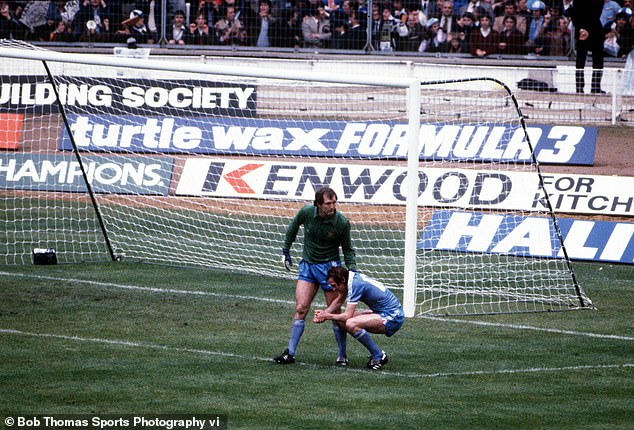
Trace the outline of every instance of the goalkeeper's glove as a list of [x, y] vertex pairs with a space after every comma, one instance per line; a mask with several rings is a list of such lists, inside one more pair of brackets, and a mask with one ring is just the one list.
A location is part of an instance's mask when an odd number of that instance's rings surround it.
[[286, 270], [290, 271], [293, 264], [290, 255], [290, 250], [283, 249], [282, 252], [282, 262]]

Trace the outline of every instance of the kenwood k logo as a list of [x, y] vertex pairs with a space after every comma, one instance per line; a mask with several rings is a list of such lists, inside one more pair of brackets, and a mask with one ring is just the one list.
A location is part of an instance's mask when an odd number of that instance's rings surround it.
[[263, 164], [255, 164], [251, 163], [232, 170], [223, 174], [225, 163], [215, 163], [211, 162], [207, 170], [207, 174], [202, 189], [203, 192], [212, 193], [217, 191], [220, 179], [223, 178], [238, 194], [256, 194], [256, 192], [243, 177], [247, 174], [263, 166]]

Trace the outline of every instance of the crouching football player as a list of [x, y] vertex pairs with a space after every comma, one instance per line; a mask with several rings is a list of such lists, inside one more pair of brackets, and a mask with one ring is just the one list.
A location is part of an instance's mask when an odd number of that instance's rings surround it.
[[[384, 334], [389, 337], [396, 333], [404, 323], [404, 312], [401, 304], [398, 299], [388, 288], [378, 281], [368, 276], [355, 272], [351, 272], [343, 267], [332, 267], [328, 270], [327, 277], [328, 282], [340, 296], [339, 304], [347, 299], [347, 304], [343, 313], [332, 313], [330, 309], [316, 310], [313, 320], [316, 323], [321, 323], [327, 320], [332, 320], [342, 325], [344, 329], [367, 348], [371, 355], [366, 367], [373, 370], [380, 370], [388, 361], [387, 354], [377, 346], [369, 333]], [[364, 303], [371, 309], [359, 311], [355, 308], [360, 301]]]

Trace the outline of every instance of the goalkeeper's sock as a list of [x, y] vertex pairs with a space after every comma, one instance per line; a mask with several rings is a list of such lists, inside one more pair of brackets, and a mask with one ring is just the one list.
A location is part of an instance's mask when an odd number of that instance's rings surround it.
[[356, 339], [367, 348], [371, 355], [371, 358], [374, 359], [382, 357], [382, 351], [376, 344], [373, 340], [370, 335], [365, 329], [361, 329], [361, 330], [357, 332], [352, 336]]
[[345, 330], [338, 324], [332, 320], [332, 326], [335, 337], [338, 347], [338, 358], [347, 358], [347, 350], [346, 346], [347, 334]]
[[295, 351], [302, 335], [305, 327], [305, 320], [301, 319], [294, 319], [291, 328], [290, 337], [288, 346], [289, 354], [295, 356]]

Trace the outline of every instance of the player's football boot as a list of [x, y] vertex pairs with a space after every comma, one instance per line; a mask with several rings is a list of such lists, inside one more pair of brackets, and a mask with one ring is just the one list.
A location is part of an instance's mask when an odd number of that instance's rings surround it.
[[348, 358], [338, 357], [335, 362], [335, 367], [341, 367], [345, 368], [348, 367], [349, 363]]
[[383, 351], [382, 350], [382, 355], [380, 359], [372, 359], [371, 357], [367, 364], [367, 368], [373, 370], [381, 370], [384, 365], [388, 362], [388, 358], [387, 354]]
[[274, 362], [278, 364], [291, 364], [295, 362], [295, 360], [294, 355], [290, 354], [288, 349], [284, 349], [286, 350], [279, 356], [273, 358]]

